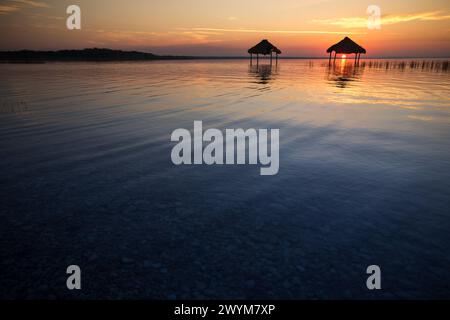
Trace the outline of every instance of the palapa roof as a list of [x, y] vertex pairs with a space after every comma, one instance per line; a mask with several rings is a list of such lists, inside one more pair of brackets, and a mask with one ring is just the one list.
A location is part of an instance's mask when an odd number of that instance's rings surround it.
[[346, 36], [345, 38], [338, 43], [328, 48], [327, 53], [330, 53], [334, 51], [337, 53], [341, 54], [362, 53], [366, 54], [366, 50], [362, 47]]
[[248, 53], [253, 54], [261, 54], [265, 55], [273, 53], [281, 54], [281, 52], [278, 48], [271, 44], [268, 40], [265, 39], [253, 47], [248, 50]]

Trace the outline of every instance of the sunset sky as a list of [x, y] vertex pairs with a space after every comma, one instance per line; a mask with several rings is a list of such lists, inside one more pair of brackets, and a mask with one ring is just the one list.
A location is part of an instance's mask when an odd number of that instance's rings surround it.
[[[263, 39], [268, 39], [283, 51], [284, 56], [325, 56], [329, 46], [348, 36], [367, 49], [369, 56], [415, 56], [450, 57], [450, 0], [372, 0], [368, 1], [354, 0], [339, 1], [323, 0], [161, 0], [83, 0], [76, 1], [56, 0], [0, 0], [0, 50], [35, 49], [79, 49], [89, 47], [103, 47], [128, 50], [132, 49], [162, 54], [217, 56], [241, 56], [246, 54], [247, 49]], [[72, 4], [80, 5], [82, 14], [82, 29], [70, 31], [66, 27], [66, 7]], [[368, 30], [366, 8], [371, 4], [379, 5], [382, 14], [381, 30]]]

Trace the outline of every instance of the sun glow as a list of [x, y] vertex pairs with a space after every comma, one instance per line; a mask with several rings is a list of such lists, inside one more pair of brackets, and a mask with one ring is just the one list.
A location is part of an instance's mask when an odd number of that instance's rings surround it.
[[343, 54], [341, 58], [344, 60], [346, 59], [346, 55], [344, 53], [344, 56]]

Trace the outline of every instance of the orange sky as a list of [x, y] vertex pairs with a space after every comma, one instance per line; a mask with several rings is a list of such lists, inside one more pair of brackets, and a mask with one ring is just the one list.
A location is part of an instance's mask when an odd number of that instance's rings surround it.
[[[378, 0], [374, 1], [348, 0], [344, 1], [318, 0], [166, 0], [162, 1], [142, 0], [80, 0], [76, 1], [56, 0], [0, 0], [0, 50], [33, 49], [56, 49], [98, 47], [105, 47], [117, 49], [134, 49], [162, 54], [227, 56], [244, 56], [247, 49], [262, 39], [267, 38], [282, 50], [285, 56], [326, 56], [325, 50], [345, 36], [349, 36], [368, 50], [369, 56], [450, 56], [450, 0]], [[72, 4], [80, 5], [82, 13], [82, 30], [69, 31], [66, 27], [66, 7]], [[378, 5], [382, 11], [381, 30], [368, 30], [366, 8], [372, 4]]]

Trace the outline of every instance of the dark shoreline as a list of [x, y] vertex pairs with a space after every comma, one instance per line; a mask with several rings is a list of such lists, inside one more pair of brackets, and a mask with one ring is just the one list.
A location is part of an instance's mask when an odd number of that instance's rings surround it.
[[147, 53], [135, 51], [126, 51], [107, 49], [102, 49], [92, 48], [94, 49], [72, 50], [44, 51], [23, 50], [17, 51], [0, 51], [0, 62], [23, 63], [33, 63], [56, 62], [64, 62], [91, 61], [95, 62], [110, 61], [143, 61], [166, 60], [184, 60], [193, 59], [192, 57], [184, 56], [165, 56], [155, 55], [151, 53]]

